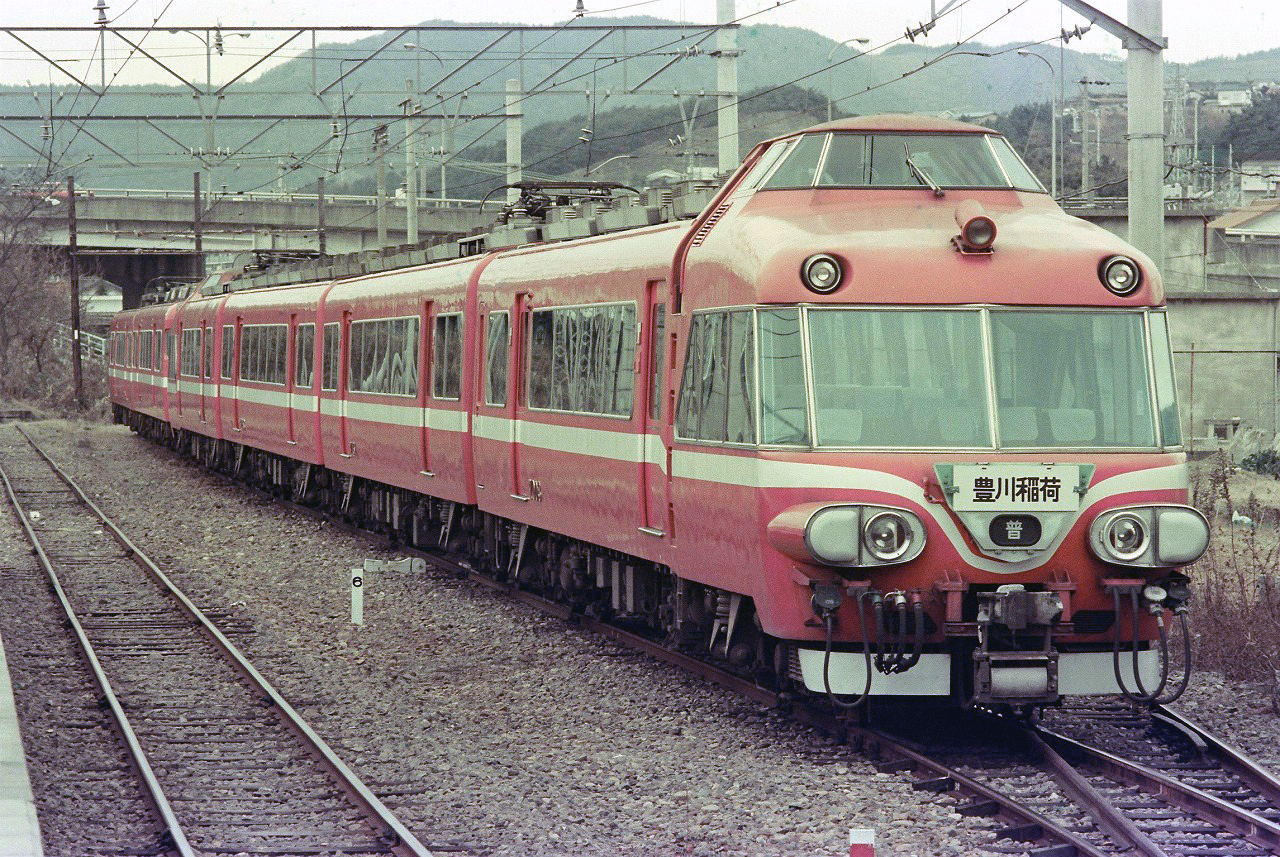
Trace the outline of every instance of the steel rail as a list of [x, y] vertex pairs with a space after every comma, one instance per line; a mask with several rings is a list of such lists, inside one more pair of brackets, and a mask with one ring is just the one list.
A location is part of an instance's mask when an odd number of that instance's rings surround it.
[[344, 762], [240, 651], [125, 533], [115, 524], [20, 426], [15, 426], [36, 452], [125, 549], [131, 558], [171, 594], [186, 614], [200, 625], [233, 666], [264, 694], [283, 716], [283, 722], [311, 751], [352, 800], [383, 827], [382, 834], [393, 852], [411, 857], [433, 857], [433, 853], [415, 837], [364, 783], [358, 775]]
[[1053, 772], [1054, 778], [1076, 803], [1087, 809], [1099, 828], [1116, 843], [1132, 853], [1146, 857], [1168, 857], [1166, 852], [1130, 819], [1121, 812], [1066, 760], [1053, 749], [1047, 741], [1032, 728], [1023, 728], [1022, 733], [1047, 767]]
[[[1022, 831], [1036, 840], [1056, 841], [1074, 857], [1110, 857], [1110, 852], [1103, 850], [1058, 823], [968, 776], [908, 747], [896, 738], [879, 730], [854, 724], [810, 705], [793, 705], [786, 715], [839, 740], [853, 740], [861, 753], [888, 758], [876, 766], [883, 771], [924, 769], [929, 776], [915, 782], [914, 787], [938, 792], [958, 790], [972, 799], [970, 813], [998, 817], [1005, 822], [1010, 833]], [[578, 622], [582, 628], [605, 636], [663, 662], [677, 666], [732, 692], [769, 707], [782, 709], [786, 704], [780, 695], [705, 661], [668, 648], [653, 640], [599, 620], [575, 613], [565, 606], [499, 582], [451, 558], [428, 552], [420, 552], [438, 565], [447, 564], [473, 581], [563, 620]]]
[[[1043, 838], [1058, 839], [1066, 847], [1075, 849], [1072, 853], [1078, 857], [1107, 857], [1111, 854], [1053, 820], [1021, 804], [998, 791], [931, 758], [920, 752], [906, 746], [892, 736], [878, 729], [860, 726], [850, 726], [850, 732], [863, 738], [864, 744], [879, 752], [887, 751], [898, 760], [924, 769], [932, 775], [930, 779], [918, 782], [916, 788], [926, 784], [932, 790], [939, 791], [957, 788], [975, 798], [974, 810], [982, 803], [990, 804], [990, 810], [979, 813], [1001, 817], [1012, 829], [1021, 826], [1039, 829]], [[881, 765], [885, 769], [892, 769], [892, 765]], [[965, 815], [963, 806], [959, 811]]]
[[[317, 509], [293, 502], [231, 478], [236, 485], [343, 530], [385, 542], [389, 547], [428, 559], [434, 565], [546, 613], [696, 675], [762, 705], [779, 709], [791, 708], [787, 715], [840, 741], [852, 742], [864, 756], [889, 757], [876, 765], [882, 771], [923, 770], [927, 776], [912, 783], [915, 789], [942, 792], [958, 791], [971, 797], [971, 803], [958, 809], [961, 814], [999, 817], [1008, 827], [996, 833], [997, 838], [1014, 838], [1024, 841], [1055, 841], [1059, 844], [1035, 849], [1037, 854], [1056, 857], [1108, 857], [1112, 854], [1053, 820], [986, 785], [910, 747], [886, 732], [854, 723], [808, 704], [790, 705], [783, 697], [706, 661], [670, 649], [653, 640], [583, 614], [531, 592], [493, 579], [452, 555], [398, 544], [393, 537], [368, 531]], [[1086, 810], [1101, 832], [1112, 838], [1127, 853], [1155, 857], [1165, 857], [1166, 853], [1126, 818], [1049, 747], [1032, 735], [1027, 740], [1033, 744], [1055, 781]], [[1266, 772], [1239, 756], [1263, 776]], [[1248, 837], [1224, 824], [1225, 830]]]
[[1084, 759], [1084, 763], [1109, 779], [1135, 787], [1201, 819], [1217, 826], [1273, 853], [1280, 853], [1280, 825], [1246, 809], [1142, 764], [1121, 758], [1113, 754], [1041, 727], [1039, 732], [1046, 741]]
[[76, 642], [119, 732], [130, 760], [144, 786], [145, 791], [176, 850], [183, 857], [198, 857], [198, 854], [187, 839], [155, 773], [83, 627], [73, 608], [49, 557], [33, 527], [27, 510], [18, 498], [6, 469], [0, 461], [0, 479], [36, 556], [59, 602]]
[[1280, 809], [1280, 777], [1255, 762], [1238, 749], [1222, 740], [1189, 718], [1179, 710], [1165, 706], [1157, 706], [1153, 715], [1174, 727], [1189, 734], [1194, 742], [1205, 744], [1210, 752], [1232, 773], [1239, 777], [1243, 783]]

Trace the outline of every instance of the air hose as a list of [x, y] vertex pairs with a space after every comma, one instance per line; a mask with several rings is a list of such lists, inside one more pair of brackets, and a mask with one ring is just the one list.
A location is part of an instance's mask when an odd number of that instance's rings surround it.
[[[871, 644], [867, 637], [867, 629], [863, 609], [863, 599], [873, 594], [871, 590], [864, 590], [857, 595], [855, 605], [863, 644], [866, 676], [863, 692], [847, 703], [839, 699], [830, 687], [829, 670], [833, 646], [833, 640], [836, 621], [835, 611], [826, 611], [823, 615], [825, 630], [825, 640], [823, 670], [823, 681], [826, 694], [835, 708], [842, 710], [853, 710], [862, 705], [870, 695], [872, 680], [872, 663]], [[874, 603], [878, 619], [882, 616], [880, 600], [876, 598]]]
[[1113, 670], [1117, 685], [1124, 696], [1139, 704], [1170, 704], [1181, 696], [1189, 686], [1191, 666], [1191, 642], [1189, 628], [1184, 611], [1178, 612], [1183, 638], [1183, 668], [1180, 680], [1169, 695], [1162, 696], [1169, 682], [1169, 644], [1167, 631], [1162, 616], [1157, 616], [1161, 667], [1160, 681], [1154, 691], [1148, 692], [1141, 677], [1139, 661], [1139, 593], [1136, 587], [1130, 590], [1132, 618], [1132, 665], [1136, 690], [1129, 689], [1124, 681], [1120, 664], [1121, 651], [1120, 590], [1116, 587], [1112, 590], [1115, 613], [1115, 631], [1113, 649]]

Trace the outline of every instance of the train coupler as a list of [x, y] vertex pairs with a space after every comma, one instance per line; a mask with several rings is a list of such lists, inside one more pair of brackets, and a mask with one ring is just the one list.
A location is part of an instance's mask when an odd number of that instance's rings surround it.
[[[1059, 654], [1051, 645], [1053, 629], [1063, 613], [1063, 600], [1057, 592], [1030, 592], [1017, 583], [999, 587], [995, 592], [979, 594], [978, 627], [979, 646], [974, 650], [974, 685], [973, 704], [1025, 705], [1055, 703], [1059, 698]], [[1027, 631], [1040, 633], [1040, 648], [1020, 647], [1010, 650], [995, 650], [992, 644], [997, 632], [1005, 644], [1028, 638]]]

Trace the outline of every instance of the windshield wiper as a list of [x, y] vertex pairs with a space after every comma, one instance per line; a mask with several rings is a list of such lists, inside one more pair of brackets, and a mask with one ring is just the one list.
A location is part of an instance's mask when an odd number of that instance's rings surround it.
[[930, 188], [936, 197], [942, 197], [946, 194], [940, 187], [919, 164], [916, 163], [913, 156], [904, 143], [904, 150], [906, 154], [905, 162], [914, 177], [922, 184]]

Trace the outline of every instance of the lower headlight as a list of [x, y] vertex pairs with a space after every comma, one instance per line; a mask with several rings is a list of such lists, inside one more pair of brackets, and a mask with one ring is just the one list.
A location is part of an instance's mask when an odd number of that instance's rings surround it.
[[1090, 543], [1096, 555], [1107, 562], [1140, 567], [1169, 567], [1186, 565], [1196, 561], [1207, 549], [1209, 538], [1208, 522], [1199, 511], [1188, 506], [1159, 505], [1120, 508], [1103, 512], [1094, 519], [1090, 529]]
[[782, 511], [768, 526], [769, 540], [777, 549], [799, 561], [815, 561], [824, 565], [847, 568], [870, 567], [907, 563], [917, 558], [925, 547], [926, 531], [920, 518], [914, 512], [897, 508], [855, 504], [807, 504]]
[[868, 552], [876, 559], [882, 562], [891, 562], [901, 559], [913, 546], [914, 534], [911, 524], [903, 514], [895, 511], [881, 511], [868, 518], [863, 529], [863, 543]]
[[1103, 546], [1114, 559], [1123, 562], [1131, 561], [1141, 556], [1147, 548], [1147, 526], [1137, 515], [1125, 513], [1115, 516], [1105, 528], [1103, 535]]

